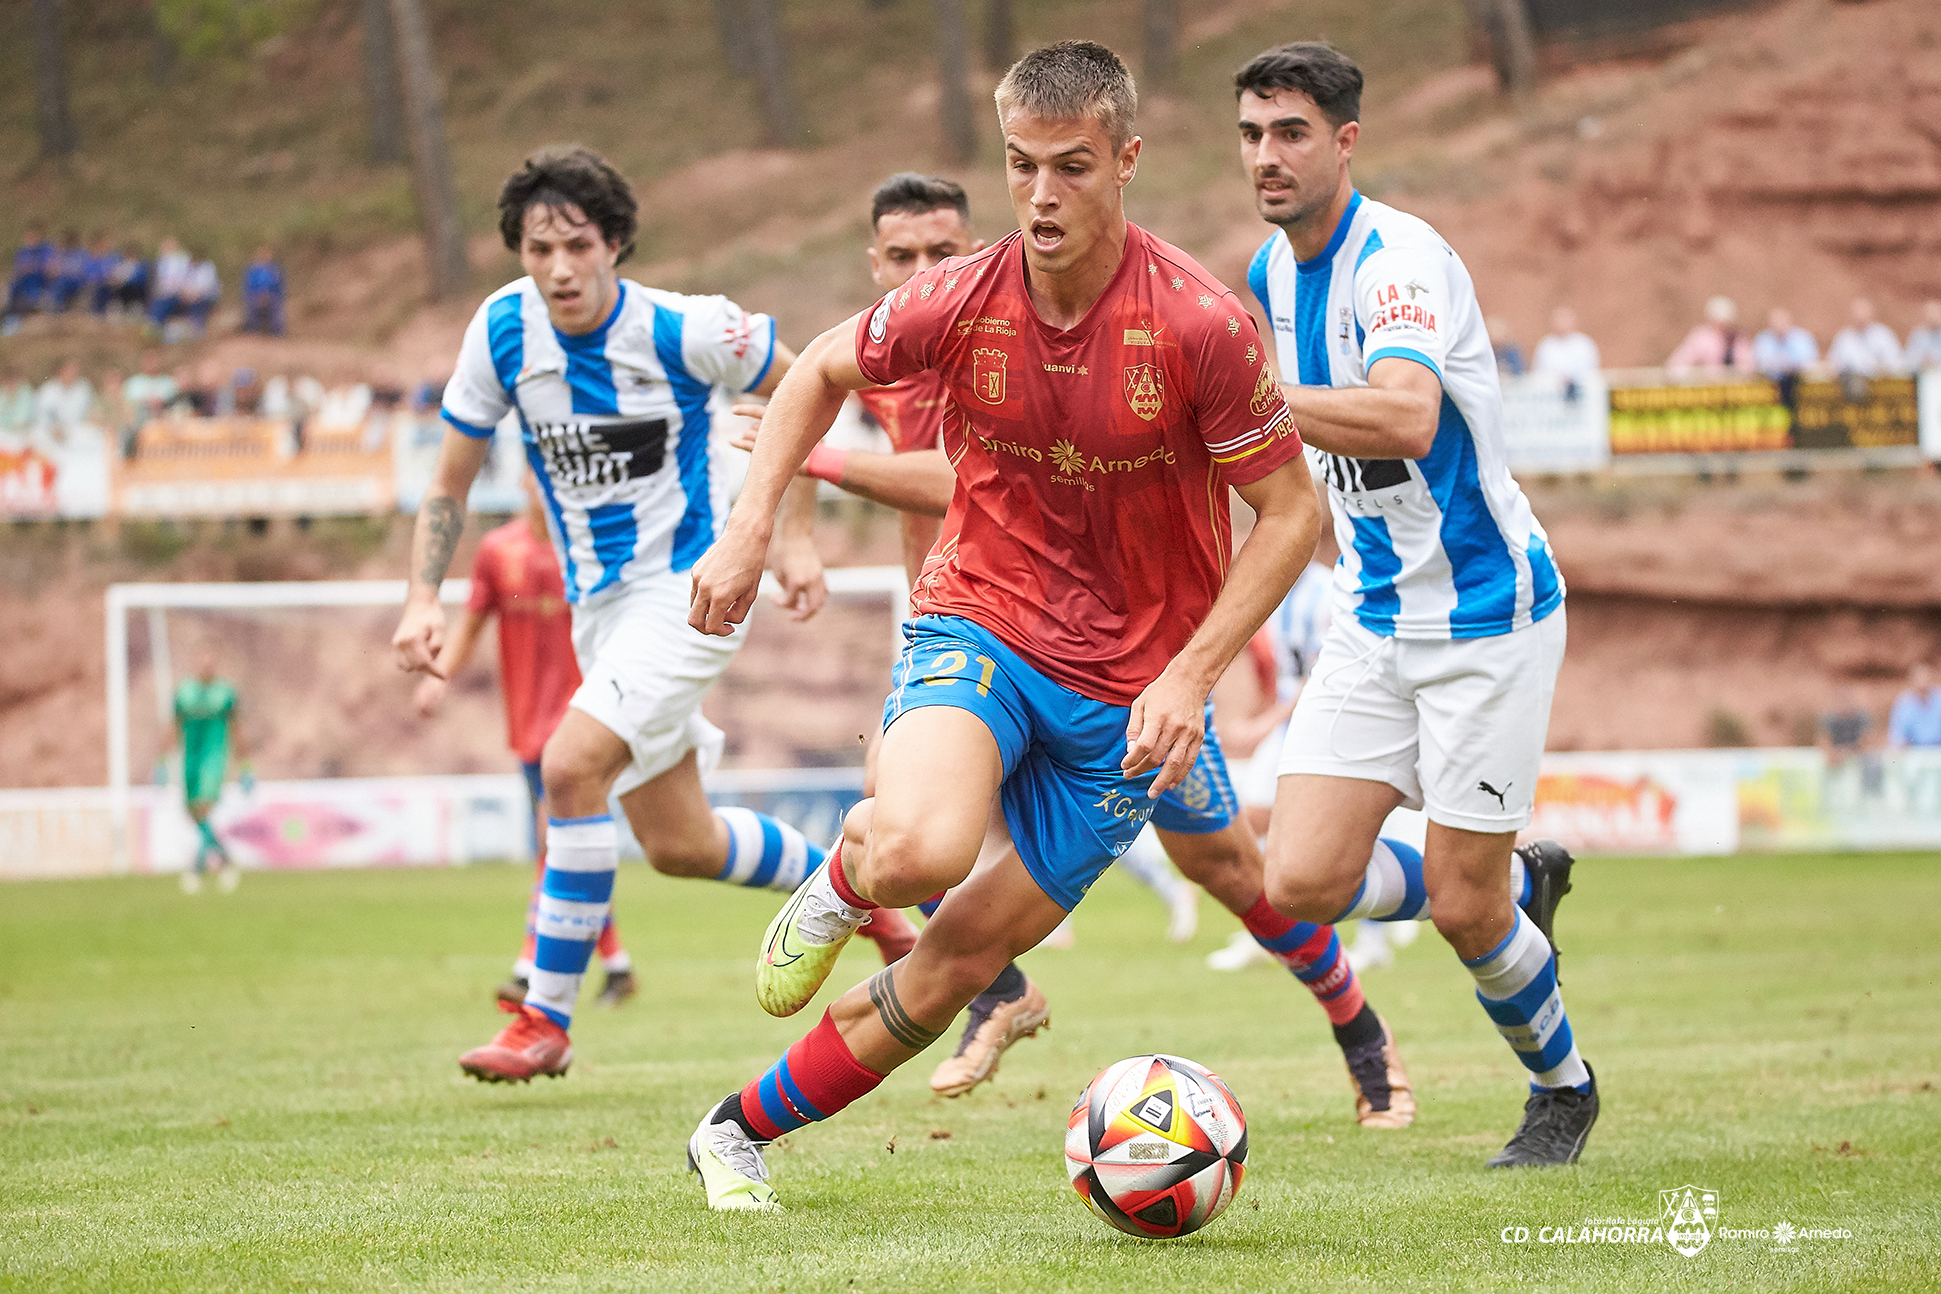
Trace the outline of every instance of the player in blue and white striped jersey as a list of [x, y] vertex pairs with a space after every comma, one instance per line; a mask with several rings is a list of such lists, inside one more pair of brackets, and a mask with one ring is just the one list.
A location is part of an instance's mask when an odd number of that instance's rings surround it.
[[[1544, 534], [1506, 464], [1497, 373], [1474, 287], [1459, 257], [1426, 222], [1357, 193], [1348, 172], [1357, 140], [1362, 73], [1327, 44], [1299, 42], [1264, 51], [1235, 76], [1242, 155], [1262, 218], [1279, 227], [1255, 257], [1249, 279], [1272, 328], [1286, 401], [1327, 485], [1342, 557], [1336, 567], [1332, 623], [1288, 724], [1268, 848], [1268, 896], [1286, 916], [1313, 921], [1429, 917], [1473, 973], [1483, 1005], [1531, 1075], [1523, 1125], [1491, 1166], [1574, 1162], [1597, 1115], [1597, 1092], [1561, 1005], [1549, 932], [1556, 901], [1568, 887], [1569, 855], [1551, 843], [1517, 850], [1536, 888], [1525, 916], [1510, 888], [1515, 835], [1529, 823], [1565, 629], [1563, 584]], [[1383, 822], [1397, 805], [1426, 809], [1429, 826], [1422, 860], [1369, 854]]]
[[[448, 426], [435, 475], [419, 514], [407, 604], [393, 642], [402, 668], [434, 674], [445, 625], [437, 593], [463, 527], [464, 502], [500, 419], [516, 413], [561, 563], [582, 682], [542, 755], [542, 775], [549, 812], [548, 853], [536, 921], [535, 967], [522, 1011], [493, 1042], [460, 1058], [463, 1070], [489, 1082], [564, 1073], [572, 1055], [567, 1033], [582, 976], [609, 907], [619, 848], [607, 796], [616, 791], [648, 860], [661, 872], [792, 891], [823, 856], [792, 827], [744, 809], [711, 810], [700, 779], [720, 754], [723, 736], [700, 714], [701, 697], [738, 652], [745, 633], [710, 638], [687, 628], [690, 569], [717, 539], [729, 505], [709, 413], [715, 390], [766, 395], [794, 359], [767, 316], [749, 314], [723, 297], [682, 296], [619, 279], [616, 267], [632, 250], [638, 210], [627, 181], [590, 149], [568, 148], [537, 152], [509, 179], [500, 196], [501, 234], [529, 274], [488, 297], [468, 327], [442, 412]], [[786, 503], [777, 574], [798, 619], [814, 613], [826, 594], [810, 535], [814, 481]]]

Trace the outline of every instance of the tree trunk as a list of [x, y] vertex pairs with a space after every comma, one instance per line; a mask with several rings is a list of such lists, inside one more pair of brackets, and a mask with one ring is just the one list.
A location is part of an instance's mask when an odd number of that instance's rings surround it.
[[975, 154], [976, 138], [968, 89], [969, 38], [963, 0], [932, 0], [937, 20], [940, 88], [939, 110], [947, 160], [956, 165], [968, 164]]
[[380, 165], [400, 162], [404, 156], [404, 133], [403, 108], [400, 100], [395, 31], [388, 0], [362, 0], [363, 63], [372, 161]]
[[1536, 57], [1534, 41], [1525, 0], [1496, 0], [1498, 27], [1502, 39], [1497, 58], [1498, 75], [1504, 86], [1512, 95], [1521, 96], [1534, 88], [1536, 75]]
[[166, 83], [173, 72], [177, 54], [175, 44], [162, 23], [154, 0], [143, 7], [148, 19], [150, 48], [149, 71], [151, 80], [158, 85]]
[[1014, 13], [1012, 0], [989, 0], [984, 31], [984, 60], [987, 70], [1001, 76], [1016, 59]]
[[718, 38], [724, 58], [733, 74], [744, 77], [752, 75], [756, 69], [748, 41], [746, 0], [712, 0]]
[[752, 73], [756, 79], [766, 142], [775, 147], [789, 147], [802, 141], [803, 129], [788, 82], [786, 42], [780, 10], [780, 0], [745, 0], [748, 43], [752, 57]]
[[37, 79], [36, 100], [41, 157], [53, 159], [65, 158], [77, 151], [79, 142], [70, 106], [61, 28], [61, 0], [32, 0], [31, 11], [34, 34]]
[[430, 40], [419, 0], [389, 0], [400, 63], [414, 183], [424, 227], [433, 301], [456, 297], [466, 286], [467, 270], [464, 244], [438, 88], [432, 64]]
[[1143, 38], [1144, 42], [1143, 81], [1152, 88], [1161, 89], [1171, 86], [1176, 79], [1178, 70], [1178, 37], [1180, 21], [1179, 0], [1144, 0]]

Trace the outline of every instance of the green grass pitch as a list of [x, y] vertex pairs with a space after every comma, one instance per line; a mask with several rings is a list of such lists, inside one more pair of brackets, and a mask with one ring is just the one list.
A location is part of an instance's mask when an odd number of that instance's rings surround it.
[[[1026, 959], [1053, 1002], [1053, 1029], [1015, 1049], [995, 1084], [957, 1102], [931, 1098], [925, 1080], [944, 1043], [829, 1124], [797, 1132], [769, 1154], [786, 1214], [713, 1217], [682, 1165], [682, 1142], [705, 1106], [767, 1065], [822, 1009], [774, 1022], [753, 1005], [751, 956], [778, 897], [622, 870], [618, 912], [647, 991], [617, 1012], [585, 1009], [569, 1078], [491, 1089], [461, 1078], [453, 1059], [499, 1027], [486, 995], [507, 968], [528, 886], [523, 868], [250, 876], [239, 895], [184, 898], [169, 879], [12, 885], [0, 893], [0, 1288], [11, 1290], [1178, 1290], [1920, 1290], [1941, 1284], [1941, 858], [1888, 856], [1691, 861], [1589, 860], [1559, 918], [1567, 1005], [1603, 1088], [1604, 1114], [1577, 1169], [1497, 1175], [1480, 1167], [1516, 1123], [1521, 1073], [1475, 1003], [1467, 975], [1431, 933], [1365, 982], [1398, 1032], [1422, 1102], [1412, 1131], [1361, 1132], [1321, 1013], [1282, 971], [1215, 974], [1202, 960], [1236, 926], [1209, 903], [1193, 945], [1166, 944], [1161, 909], [1131, 882], [1109, 875], [1078, 915], [1078, 948]], [[1088, 1215], [1062, 1173], [1061, 1130], [1074, 1093], [1103, 1064], [1146, 1049], [1190, 1055], [1228, 1078], [1251, 1118], [1251, 1168], [1235, 1206], [1195, 1238], [1156, 1244], [1121, 1236]], [[1725, 1228], [1840, 1228], [1851, 1239], [1722, 1239], [1689, 1260], [1663, 1244], [1539, 1243], [1540, 1228], [1656, 1216], [1659, 1190], [1689, 1183], [1719, 1190]], [[869, 944], [848, 953], [835, 983], [854, 983], [871, 968]]]

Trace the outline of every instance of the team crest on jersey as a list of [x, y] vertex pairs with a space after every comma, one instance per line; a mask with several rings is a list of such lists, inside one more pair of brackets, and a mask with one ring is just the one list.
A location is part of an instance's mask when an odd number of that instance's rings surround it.
[[1274, 408], [1276, 391], [1271, 368], [1263, 364], [1250, 403], [1250, 412], [1257, 417], [1265, 417]]
[[1149, 422], [1156, 418], [1164, 408], [1165, 390], [1163, 374], [1157, 366], [1148, 364], [1128, 367], [1124, 371], [1124, 394], [1134, 413]]
[[871, 318], [869, 326], [869, 335], [872, 341], [880, 343], [885, 339], [888, 315], [890, 311], [892, 294], [886, 294]]
[[980, 348], [973, 351], [973, 390], [980, 400], [993, 405], [1002, 405], [1005, 397], [1005, 379], [1006, 351], [994, 348]]

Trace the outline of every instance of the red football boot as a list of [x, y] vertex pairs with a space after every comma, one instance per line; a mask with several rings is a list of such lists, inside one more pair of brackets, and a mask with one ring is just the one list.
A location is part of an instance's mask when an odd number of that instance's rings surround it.
[[459, 1058], [459, 1065], [464, 1072], [483, 1082], [526, 1082], [536, 1075], [555, 1077], [565, 1074], [573, 1058], [568, 1034], [535, 1007], [524, 1007], [491, 1043], [467, 1052]]
[[893, 964], [912, 951], [917, 939], [918, 929], [900, 909], [878, 908], [871, 913], [870, 918], [856, 933], [876, 942], [885, 965]]

